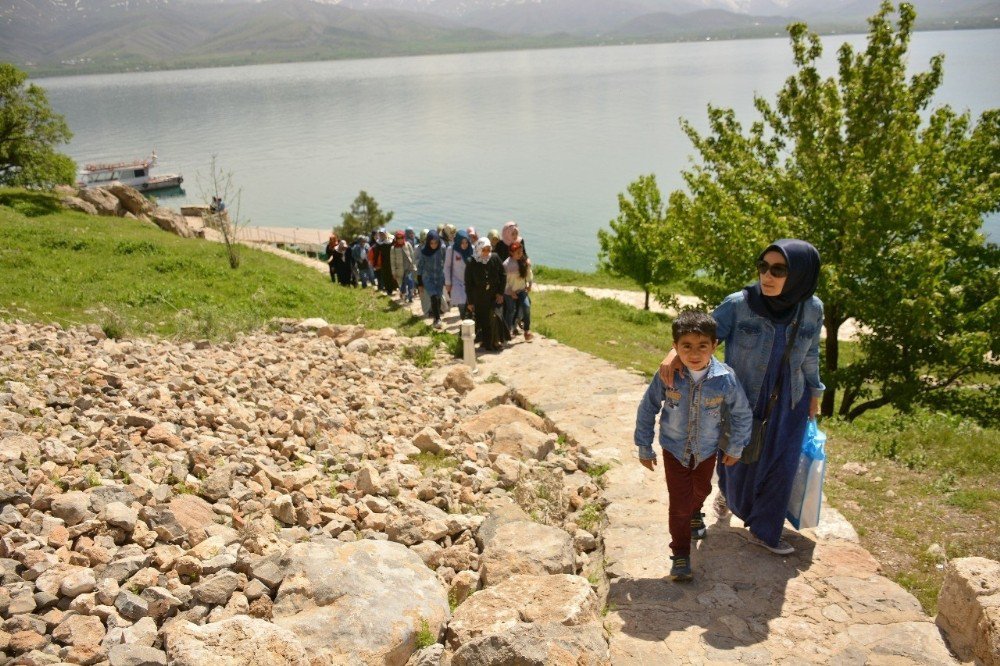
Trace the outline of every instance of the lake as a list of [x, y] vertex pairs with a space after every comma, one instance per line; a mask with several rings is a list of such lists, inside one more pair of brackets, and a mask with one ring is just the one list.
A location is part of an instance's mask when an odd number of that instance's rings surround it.
[[[56, 111], [64, 114], [75, 136], [66, 150], [78, 163], [137, 158], [157, 150], [161, 173], [183, 172], [185, 195], [164, 199], [167, 205], [207, 201], [212, 193], [207, 183], [212, 155], [242, 190], [242, 215], [258, 226], [332, 228], [361, 189], [395, 214], [391, 227], [475, 226], [480, 233], [517, 219], [536, 262], [588, 271], [597, 265], [597, 230], [618, 214], [617, 195], [640, 174], [655, 173], [664, 195], [678, 187], [693, 150], [678, 123], [682, 116], [704, 130], [708, 103], [733, 108], [744, 125], [757, 118], [751, 103], [755, 91], [770, 99], [794, 69], [787, 39], [773, 39], [544, 50], [287, 64], [39, 79]], [[922, 72], [933, 54], [945, 53], [945, 79], [934, 102], [977, 114], [1000, 104], [1000, 30], [915, 33], [910, 50], [911, 68]], [[834, 73], [836, 47], [845, 41], [862, 47], [866, 39], [861, 35], [824, 38], [827, 74]], [[992, 241], [1000, 238], [1000, 215], [985, 222]]]

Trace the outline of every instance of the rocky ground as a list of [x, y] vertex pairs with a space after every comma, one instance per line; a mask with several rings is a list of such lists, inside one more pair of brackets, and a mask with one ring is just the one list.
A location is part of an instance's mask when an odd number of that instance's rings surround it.
[[424, 340], [312, 321], [277, 323], [274, 332], [243, 336], [229, 343], [107, 340], [101, 331], [0, 322], [0, 664], [162, 664], [481, 664], [510, 654], [526, 663], [609, 664], [609, 647], [595, 586], [600, 565], [601, 475], [605, 470], [540, 416], [511, 404], [504, 384], [479, 381]]

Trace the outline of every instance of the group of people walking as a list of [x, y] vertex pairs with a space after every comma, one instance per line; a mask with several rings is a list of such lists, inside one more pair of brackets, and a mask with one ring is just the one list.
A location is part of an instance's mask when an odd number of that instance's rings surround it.
[[524, 241], [516, 222], [509, 221], [499, 231], [493, 230], [481, 238], [473, 226], [461, 231], [450, 224], [416, 234], [412, 228], [397, 231], [390, 237], [385, 228], [373, 232], [369, 237], [357, 236], [350, 244], [333, 233], [327, 246], [331, 280], [345, 286], [373, 287], [408, 303], [420, 297], [424, 316], [429, 317], [434, 327], [440, 327], [442, 317], [452, 307], [457, 308], [460, 319], [471, 318], [476, 321], [476, 339], [486, 350], [496, 351], [523, 330], [525, 341], [531, 341], [530, 320], [533, 274]]

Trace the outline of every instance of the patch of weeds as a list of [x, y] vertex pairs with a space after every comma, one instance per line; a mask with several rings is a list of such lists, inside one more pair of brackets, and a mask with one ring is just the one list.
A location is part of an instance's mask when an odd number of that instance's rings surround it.
[[600, 507], [594, 503], [587, 503], [580, 512], [577, 524], [583, 529], [589, 532], [593, 533], [600, 524], [602, 519], [602, 513]]
[[562, 483], [562, 472], [544, 468], [532, 468], [527, 473], [522, 475], [517, 484], [512, 490], [512, 497], [519, 506], [537, 522], [550, 525], [559, 526], [566, 515], [566, 504], [564, 496], [565, 490]]
[[459, 605], [460, 605], [456, 597], [454, 589], [448, 592], [448, 601], [450, 610], [453, 614]]
[[967, 490], [963, 489], [955, 492], [948, 498], [947, 503], [952, 506], [958, 507], [967, 511], [986, 509], [986, 505], [991, 502], [1000, 502], [1000, 491], [994, 490]]
[[128, 332], [128, 325], [125, 319], [116, 312], [108, 312], [100, 324], [101, 329], [109, 339], [118, 340], [124, 338]]
[[420, 468], [422, 473], [432, 472], [439, 469], [449, 469], [458, 467], [459, 461], [455, 458], [444, 453], [436, 454], [428, 452], [422, 452], [409, 458]]
[[173, 485], [174, 491], [178, 494], [195, 494], [195, 489], [191, 486], [183, 482], [179, 482]]
[[462, 358], [464, 354], [463, 344], [461, 336], [458, 334], [435, 330], [431, 329], [430, 336], [435, 344], [439, 345], [446, 350], [455, 358]]
[[536, 406], [532, 406], [530, 411], [542, 418], [546, 418], [546, 414], [545, 413], [541, 408]]
[[85, 481], [89, 487], [96, 487], [102, 485], [102, 479], [99, 473], [95, 471], [89, 471], [85, 477]]
[[484, 380], [486, 384], [487, 383], [493, 383], [502, 384], [504, 383], [500, 377], [496, 373], [492, 373]]
[[615, 603], [611, 602], [606, 604], [602, 609], [601, 612], [602, 617], [606, 617], [609, 613], [616, 612], [618, 609]]
[[62, 491], [65, 492], [69, 489], [69, 483], [64, 479], [60, 477], [52, 478], [52, 483]]
[[403, 349], [403, 357], [409, 360], [417, 367], [426, 368], [433, 366], [436, 346], [434, 343], [420, 346], [408, 346]]
[[430, 646], [437, 642], [436, 637], [430, 630], [428, 621], [425, 619], [421, 619], [421, 623], [420, 629], [416, 634], [416, 649], [420, 650]]
[[587, 474], [592, 478], [598, 478], [604, 475], [611, 467], [610, 463], [603, 463], [598, 465], [594, 466], [587, 470]]
[[955, 475], [951, 470], [947, 470], [931, 483], [933, 491], [942, 494], [946, 494], [954, 491], [957, 487], [957, 479]]
[[127, 240], [118, 242], [114, 249], [114, 254], [127, 256], [135, 254], [142, 255], [153, 255], [161, 252], [160, 247], [154, 243], [146, 240]]

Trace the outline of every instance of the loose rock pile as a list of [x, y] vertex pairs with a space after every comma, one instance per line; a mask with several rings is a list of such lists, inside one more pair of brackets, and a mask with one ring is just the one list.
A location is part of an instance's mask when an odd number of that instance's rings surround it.
[[586, 576], [599, 568], [600, 472], [585, 452], [552, 431], [542, 417], [509, 404], [506, 386], [474, 382], [468, 372], [439, 352], [440, 371], [422, 370], [406, 360], [406, 349], [431, 341], [311, 320], [279, 323], [281, 332], [246, 335], [230, 343], [109, 340], [96, 328], [64, 330], [53, 326], [0, 323], [0, 663], [221, 664], [609, 664], [598, 599]]

